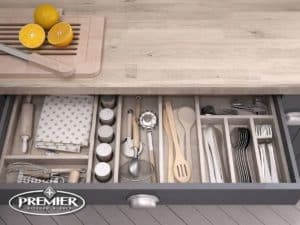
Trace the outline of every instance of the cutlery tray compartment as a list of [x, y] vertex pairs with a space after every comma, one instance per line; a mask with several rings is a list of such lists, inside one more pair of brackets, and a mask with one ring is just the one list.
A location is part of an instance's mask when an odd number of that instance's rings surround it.
[[[93, 151], [95, 138], [94, 138], [96, 123], [96, 115], [98, 104], [98, 97], [95, 97], [93, 101], [93, 108], [90, 133], [88, 142], [88, 146], [81, 147], [81, 151], [78, 153], [72, 153], [61, 151], [52, 151], [45, 149], [36, 149], [34, 143], [38, 127], [43, 104], [45, 97], [43, 96], [34, 96], [31, 101], [34, 106], [32, 137], [28, 140], [28, 148], [26, 153], [22, 153], [22, 144], [20, 124], [20, 117], [22, 105], [25, 101], [26, 98], [21, 96], [16, 96], [14, 102], [11, 113], [11, 116], [0, 162], [1, 174], [1, 182], [12, 182], [12, 179], [7, 180], [7, 168], [15, 163], [18, 168], [24, 164], [32, 170], [35, 169], [31, 167], [40, 166], [44, 169], [49, 169], [53, 168], [65, 170], [65, 168], [76, 170], [80, 172], [80, 178], [78, 182], [90, 182], [92, 163], [92, 158], [91, 156]], [[67, 172], [62, 172], [62, 175], [67, 178]]]
[[[24, 154], [21, 149], [22, 145], [21, 141], [19, 124], [22, 104], [26, 98], [22, 96], [16, 96], [13, 105], [0, 163], [0, 188], [9, 192], [10, 184], [16, 182], [16, 176], [21, 174], [13, 173], [11, 167], [23, 163], [27, 166], [37, 165], [47, 169], [59, 169], [69, 171], [75, 170], [81, 172], [77, 184], [52, 184], [58, 188], [73, 189], [87, 197], [89, 202], [116, 203], [124, 203], [129, 195], [141, 193], [158, 195], [162, 203], [218, 203], [221, 197], [223, 203], [237, 203], [242, 201], [253, 202], [276, 202], [276, 198], [271, 200], [269, 196], [274, 196], [280, 193], [284, 193], [287, 202], [293, 201], [291, 195], [296, 196], [296, 190], [300, 190], [298, 182], [298, 173], [294, 165], [294, 157], [289, 148], [289, 144], [281, 121], [280, 113], [273, 97], [262, 97], [262, 101], [265, 106], [264, 113], [258, 113], [248, 109], [232, 109], [231, 104], [237, 99], [246, 104], [254, 103], [255, 96], [153, 96], [141, 96], [139, 114], [150, 111], [158, 118], [152, 131], [152, 135], [155, 165], [154, 169], [156, 180], [154, 181], [152, 176], [136, 181], [126, 178], [122, 175], [124, 166], [133, 160], [124, 153], [124, 147], [128, 133], [128, 110], [133, 109], [133, 117], [137, 110], [137, 96], [117, 96], [116, 104], [112, 109], [114, 113], [114, 120], [112, 124], [113, 138], [110, 144], [113, 152], [112, 159], [108, 161], [111, 169], [111, 177], [103, 183], [96, 179], [95, 170], [96, 165], [101, 161], [96, 155], [97, 146], [104, 142], [99, 139], [98, 130], [103, 124], [99, 118], [100, 111], [105, 108], [101, 103], [101, 96], [94, 96], [92, 117], [88, 147], [82, 147], [80, 153], [72, 153], [42, 150], [34, 148], [35, 135], [37, 130], [45, 96], [33, 96], [32, 101], [34, 105], [34, 122], [33, 135], [29, 142], [28, 152]], [[166, 109], [166, 102], [171, 102], [178, 140], [181, 153], [191, 169], [191, 177], [187, 183], [180, 183], [174, 176], [174, 168], [168, 164], [174, 162], [175, 152], [173, 152], [173, 160], [169, 160], [169, 147], [170, 141], [165, 128]], [[245, 182], [241, 180], [237, 158], [237, 150], [232, 144], [232, 133], [237, 128], [247, 128], [250, 133], [250, 139], [246, 154], [249, 165], [251, 181]], [[273, 157], [276, 167], [278, 181], [265, 179], [266, 171], [262, 169], [262, 154], [260, 149], [260, 145], [273, 144]], [[140, 143], [142, 143], [143, 150], [138, 159], [149, 164], [150, 158], [147, 131], [139, 125]], [[210, 132], [216, 132], [218, 137], [215, 141], [218, 151], [218, 158], [207, 143], [207, 136]], [[272, 131], [271, 137], [260, 137], [256, 130], [256, 126], [268, 125]], [[191, 161], [188, 160], [186, 126], [190, 128]], [[41, 186], [34, 184], [28, 186], [24, 183], [14, 186], [14, 190], [33, 189]], [[193, 119], [191, 115], [187, 117], [178, 111], [186, 109], [194, 112]], [[255, 193], [266, 197], [255, 201], [251, 195]], [[208, 105], [212, 108], [214, 113], [207, 113], [207, 109], [202, 109]], [[264, 159], [269, 162], [268, 167], [271, 172], [270, 154]], [[65, 172], [62, 176], [68, 183], [69, 173]], [[234, 193], [239, 194], [239, 198], [232, 200]], [[169, 178], [172, 170], [174, 178]], [[226, 189], [230, 195], [224, 196]], [[95, 197], [98, 192], [103, 195]], [[170, 190], [170, 197], [166, 194]], [[200, 197], [195, 199], [194, 194]], [[216, 167], [221, 173], [216, 172]], [[183, 123], [193, 123], [188, 125]]]
[[[200, 96], [190, 97], [163, 97], [162, 102], [162, 108], [163, 110], [165, 101], [171, 101], [174, 110], [175, 120], [178, 120], [178, 110], [182, 107], [189, 107], [195, 111], [195, 121], [191, 131], [192, 173], [191, 183], [274, 183], [290, 183], [290, 175], [288, 169], [280, 130], [277, 122], [278, 120], [274, 104], [272, 97], [260, 97], [265, 107], [265, 112], [258, 115], [248, 109], [235, 109], [231, 106], [233, 102], [239, 102], [251, 105], [259, 97], [251, 96], [247, 96], [239, 97], [235, 96], [217, 97]], [[248, 165], [251, 180], [242, 181], [239, 175], [239, 170], [237, 160], [237, 149], [233, 145], [232, 141], [234, 129], [245, 128], [249, 131], [249, 142], [245, 151], [245, 161]], [[259, 145], [267, 143], [273, 146], [273, 157], [275, 161], [275, 167], [278, 180], [268, 180], [263, 176], [266, 176], [262, 170], [259, 156]], [[160, 182], [169, 182], [167, 173], [168, 155], [168, 145], [166, 140], [165, 129], [163, 129], [163, 160], [160, 161], [164, 163], [164, 176]], [[213, 150], [209, 148], [206, 134], [212, 131], [208, 129], [214, 129], [218, 134], [216, 139], [217, 143], [217, 151], [212, 155], [207, 153]], [[272, 136], [268, 138], [258, 138], [256, 134], [256, 127], [260, 125], [268, 125], [272, 132]], [[185, 133], [179, 121], [176, 121], [178, 137], [184, 141]], [[206, 106], [212, 106], [215, 115], [209, 114], [204, 114]], [[217, 178], [217, 167], [221, 172], [219, 181]], [[182, 152], [186, 155], [186, 149], [183, 143], [180, 148], [185, 150]], [[268, 157], [267, 162], [268, 171], [270, 169], [270, 160]]]

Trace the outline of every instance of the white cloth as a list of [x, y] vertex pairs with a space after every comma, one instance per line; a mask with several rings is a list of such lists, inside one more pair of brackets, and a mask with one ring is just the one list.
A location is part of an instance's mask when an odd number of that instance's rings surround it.
[[80, 148], [84, 146], [88, 146], [92, 120], [93, 108], [93, 104], [94, 96], [46, 96], [44, 102], [35, 139], [35, 147], [37, 148], [73, 152], [80, 152]]

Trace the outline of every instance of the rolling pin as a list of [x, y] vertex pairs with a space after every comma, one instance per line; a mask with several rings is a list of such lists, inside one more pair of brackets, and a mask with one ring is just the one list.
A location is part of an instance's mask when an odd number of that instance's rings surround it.
[[24, 103], [23, 102], [20, 116], [20, 135], [22, 142], [22, 152], [25, 153], [27, 152], [28, 146], [28, 142], [32, 136], [33, 120], [34, 110], [34, 106], [31, 102], [32, 97], [31, 96], [27, 96]]
[[78, 170], [72, 170], [69, 175], [68, 179], [68, 183], [78, 183], [80, 179], [80, 171]]

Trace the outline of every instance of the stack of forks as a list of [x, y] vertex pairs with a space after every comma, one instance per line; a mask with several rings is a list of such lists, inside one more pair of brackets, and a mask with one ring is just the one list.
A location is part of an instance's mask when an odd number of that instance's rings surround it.
[[258, 163], [260, 163], [261, 169], [261, 182], [264, 183], [279, 183], [279, 179], [278, 174], [276, 163], [274, 150], [272, 142], [273, 134], [272, 129], [272, 125], [268, 124], [263, 124], [259, 125], [256, 125], [255, 130], [256, 135], [258, 140], [258, 144], [259, 154]]
[[232, 146], [235, 150], [235, 157], [236, 167], [239, 179], [240, 182], [245, 183], [250, 183], [255, 181], [255, 177], [253, 171], [251, 152], [251, 148], [250, 150], [248, 147], [250, 143], [251, 137], [250, 129], [242, 127], [236, 127], [238, 128], [234, 128], [231, 132], [231, 140]]

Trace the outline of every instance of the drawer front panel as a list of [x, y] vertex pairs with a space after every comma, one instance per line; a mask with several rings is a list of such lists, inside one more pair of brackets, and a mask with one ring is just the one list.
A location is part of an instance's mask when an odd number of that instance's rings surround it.
[[[60, 190], [68, 191], [76, 193], [82, 196], [86, 200], [87, 204], [128, 204], [128, 197], [138, 194], [147, 194], [156, 196], [159, 200], [159, 204], [296, 204], [300, 197], [299, 185], [295, 184], [244, 185], [238, 184], [230, 185], [226, 184], [218, 185], [210, 185], [206, 184], [198, 185], [189, 184], [182, 185], [174, 184], [170, 185], [166, 184], [159, 184], [155, 185], [151, 184], [147, 185], [126, 185], [122, 184], [114, 185], [103, 185], [101, 186], [92, 184], [76, 185], [65, 184], [61, 185], [51, 185], [51, 186]], [[10, 198], [15, 195], [25, 191], [45, 189], [48, 185], [43, 184], [31, 185], [26, 184], [22, 185], [9, 185], [5, 184], [0, 187], [0, 204], [7, 204]]]
[[[38, 161], [40, 165], [50, 168], [71, 168], [85, 171], [85, 178], [79, 184], [51, 184], [54, 188], [71, 191], [82, 195], [90, 204], [122, 204], [127, 203], [130, 196], [138, 194], [148, 194], [157, 196], [161, 204], [272, 204], [279, 203], [283, 204], [296, 203], [300, 196], [299, 174], [296, 165], [294, 153], [289, 139], [287, 127], [284, 123], [285, 120], [280, 98], [276, 97], [272, 98], [266, 97], [267, 105], [267, 115], [253, 115], [248, 111], [239, 111], [239, 115], [223, 115], [207, 116], [200, 113], [205, 105], [212, 105], [217, 111], [222, 107], [227, 108], [235, 97], [169, 96], [145, 96], [141, 105], [141, 113], [150, 109], [158, 118], [158, 122], [152, 134], [154, 151], [156, 162], [155, 172], [157, 177], [157, 183], [152, 183], [151, 177], [143, 181], [135, 182], [130, 181], [122, 175], [122, 167], [130, 160], [123, 153], [123, 142], [127, 134], [127, 113], [130, 108], [136, 110], [136, 96], [120, 96], [114, 109], [115, 117], [115, 123], [113, 127], [115, 134], [113, 143], [114, 153], [113, 159], [110, 163], [113, 172], [111, 180], [106, 183], [100, 183], [95, 177], [93, 170], [95, 166], [99, 161], [95, 154], [96, 146], [101, 143], [97, 136], [97, 130], [102, 125], [99, 121], [98, 114], [103, 108], [99, 99], [95, 97], [89, 148], [83, 148], [80, 154], [45, 154], [37, 149], [33, 148], [25, 156], [19, 153], [19, 144], [13, 144], [17, 141], [18, 121], [23, 98], [17, 97], [15, 103], [2, 156], [1, 171], [2, 184], [0, 184], [0, 203], [7, 203], [8, 199], [15, 194], [25, 191], [45, 188], [49, 184], [6, 184], [5, 179], [7, 166], [12, 163], [22, 161], [33, 163]], [[271, 124], [274, 136], [273, 143], [276, 149], [276, 157], [279, 175], [280, 183], [267, 183], [261, 182], [261, 177], [255, 163], [256, 183], [241, 183], [235, 165], [230, 167], [230, 163], [235, 163], [234, 150], [230, 143], [231, 131], [235, 128], [241, 126], [251, 130], [251, 134], [255, 137], [255, 127], [266, 123]], [[195, 124], [191, 130], [192, 169], [193, 173], [190, 182], [183, 184], [176, 182], [170, 183], [168, 173], [167, 137], [165, 131], [163, 121], [165, 115], [164, 104], [167, 100], [171, 102], [175, 112], [182, 107], [188, 107], [196, 111]], [[212, 124], [220, 130], [224, 138], [222, 145], [226, 153], [227, 164], [224, 170], [224, 183], [212, 183], [211, 176], [207, 170], [204, 174], [202, 170], [207, 165], [207, 161], [200, 153], [205, 149], [203, 131]], [[140, 158], [146, 162], [150, 160], [147, 143], [147, 132], [140, 128], [141, 139], [146, 147]], [[43, 97], [36, 96], [33, 100], [36, 109], [34, 130], [36, 129], [43, 102]], [[253, 151], [254, 160], [256, 156], [254, 153], [258, 148], [261, 140], [251, 141], [249, 148]], [[247, 101], [253, 97], [245, 97]], [[184, 146], [184, 142], [179, 144]], [[232, 155], [230, 160], [230, 150]]]

